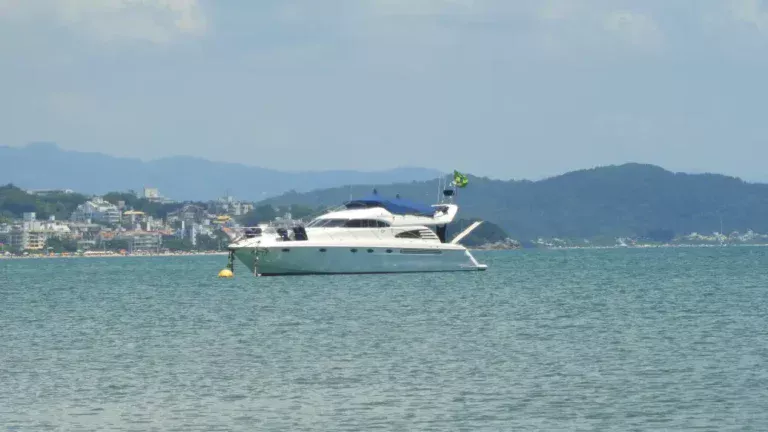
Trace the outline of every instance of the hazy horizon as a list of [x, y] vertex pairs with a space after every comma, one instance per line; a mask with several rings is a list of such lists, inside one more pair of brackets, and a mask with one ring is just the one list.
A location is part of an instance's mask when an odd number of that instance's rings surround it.
[[[397, 170], [419, 172], [419, 178], [423, 176], [423, 171], [433, 171], [438, 172], [445, 176], [450, 176], [454, 169], [431, 168], [420, 166], [395, 166], [369, 170], [343, 169], [318, 169], [290, 170], [274, 169], [242, 161], [230, 161], [211, 159], [199, 156], [181, 154], [162, 156], [154, 158], [141, 158], [129, 156], [118, 156], [98, 151], [83, 151], [66, 149], [53, 142], [32, 142], [22, 146], [5, 146], [0, 143], [0, 147], [21, 149], [25, 147], [53, 147], [59, 151], [102, 155], [121, 159], [142, 161], [142, 163], [155, 162], [168, 159], [176, 159], [187, 158], [214, 163], [231, 164], [252, 168], [263, 168], [286, 174], [305, 174], [335, 172], [381, 173], [399, 171]], [[695, 171], [675, 170], [656, 164], [628, 161], [618, 163], [601, 165], [587, 166], [575, 169], [537, 178], [508, 177], [504, 178], [466, 171], [464, 173], [477, 177], [485, 177], [492, 180], [507, 181], [538, 181], [556, 177], [578, 171], [630, 164], [652, 165], [670, 172], [692, 174], [711, 174], [735, 177], [751, 183], [768, 183], [768, 176], [762, 178], [747, 178], [737, 174], [709, 171]], [[424, 181], [423, 177], [419, 179], [403, 180], [399, 182]]]
[[498, 179], [541, 179], [580, 169], [631, 162], [655, 164], [671, 171], [720, 173], [754, 181], [768, 180], [761, 160], [768, 156], [768, 130], [761, 119], [768, 44], [768, 8], [761, 0], [697, 1], [558, 0], [509, 2], [501, 0], [330, 0], [322, 3], [299, 0], [227, 3], [204, 0], [132, 0], [63, 2], [0, 0], [0, 114], [6, 121], [0, 133], [0, 145], [17, 147], [40, 141], [54, 142], [63, 149], [150, 160], [170, 156], [188, 156], [286, 171], [354, 170], [377, 171], [407, 167], [462, 171]]

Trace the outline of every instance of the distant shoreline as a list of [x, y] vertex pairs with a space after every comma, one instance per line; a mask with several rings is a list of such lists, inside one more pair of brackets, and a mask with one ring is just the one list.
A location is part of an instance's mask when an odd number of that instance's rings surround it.
[[229, 253], [225, 251], [209, 251], [207, 252], [190, 252], [168, 253], [137, 253], [133, 254], [107, 253], [82, 254], [60, 255], [55, 255], [33, 254], [21, 256], [15, 255], [5, 256], [0, 254], [0, 260], [5, 259], [9, 260], [22, 259], [57, 259], [80, 258], [120, 258], [143, 257], [170, 257], [193, 256], [225, 256]]
[[497, 248], [496, 249], [479, 247], [467, 249], [473, 251], [490, 251], [513, 250], [571, 250], [582, 249], [587, 250], [610, 249], [649, 249], [672, 248], [718, 248], [741, 247], [768, 247], [768, 244], [700, 244], [696, 245], [684, 244], [665, 244], [661, 245], [646, 245], [624, 246], [617, 245], [605, 246], [569, 246], [547, 247], [535, 247], [509, 248], [505, 249]]
[[[486, 252], [516, 250], [589, 250], [612, 249], [633, 249], [688, 248], [718, 248], [741, 247], [768, 247], [768, 244], [707, 244], [693, 245], [681, 244], [677, 245], [671, 244], [663, 244], [665, 245], [611, 246], [568, 246], [527, 248], [523, 247], [509, 248], [493, 248], [473, 247], [467, 248], [471, 251]], [[37, 259], [94, 258], [120, 258], [143, 257], [173, 257], [196, 256], [224, 256], [228, 255], [228, 251], [206, 251], [204, 252], [179, 252], [157, 253], [137, 253], [131, 254], [109, 253], [76, 254], [66, 255], [53, 255], [33, 254], [21, 256], [17, 255], [0, 255], [0, 260]]]

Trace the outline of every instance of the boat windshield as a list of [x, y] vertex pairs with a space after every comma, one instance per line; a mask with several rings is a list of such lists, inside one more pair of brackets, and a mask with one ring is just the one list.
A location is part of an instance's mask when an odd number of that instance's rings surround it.
[[390, 224], [384, 221], [377, 220], [359, 219], [351, 219], [343, 226], [353, 228], [381, 228], [390, 226]]
[[382, 228], [390, 226], [390, 224], [384, 221], [377, 220], [357, 219], [316, 219], [305, 226], [309, 228], [335, 228], [339, 227], [354, 228]]
[[325, 228], [343, 227], [347, 221], [346, 219], [316, 219], [308, 224], [307, 223], [307, 227], [316, 228], [322, 227]]

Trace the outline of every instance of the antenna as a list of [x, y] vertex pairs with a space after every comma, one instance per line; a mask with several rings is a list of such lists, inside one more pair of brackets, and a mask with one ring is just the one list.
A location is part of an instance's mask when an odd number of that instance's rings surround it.
[[723, 235], [724, 235], [723, 228], [723, 224], [722, 213], [718, 212], [719, 213], [720, 225], [720, 234]]
[[442, 184], [444, 180], [444, 176], [445, 174], [441, 171], [438, 177], [437, 186], [437, 203], [442, 203], [443, 201], [442, 197], [441, 196], [441, 192], [443, 188]]

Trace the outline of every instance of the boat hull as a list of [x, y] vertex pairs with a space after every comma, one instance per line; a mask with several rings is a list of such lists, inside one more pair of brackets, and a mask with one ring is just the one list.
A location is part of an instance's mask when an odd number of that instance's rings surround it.
[[323, 246], [319, 247], [282, 247], [234, 248], [235, 255], [251, 272], [264, 276], [292, 275], [402, 273], [465, 271], [477, 271], [486, 270], [486, 266], [478, 263], [467, 249], [461, 248], [442, 249], [438, 248], [358, 247]]

